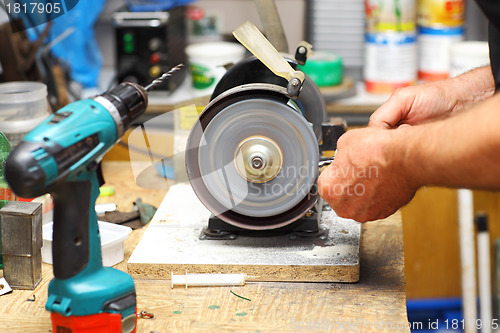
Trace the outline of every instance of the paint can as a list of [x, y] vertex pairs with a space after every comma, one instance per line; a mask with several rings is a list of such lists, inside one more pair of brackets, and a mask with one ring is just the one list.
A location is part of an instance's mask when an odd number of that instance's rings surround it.
[[364, 75], [365, 87], [368, 92], [375, 93], [389, 93], [398, 88], [408, 86], [414, 84], [417, 79], [417, 51], [416, 32], [404, 32], [406, 33], [387, 31], [389, 32], [369, 33], [365, 34], [365, 58]]
[[464, 39], [464, 27], [446, 28], [437, 28], [419, 27], [418, 32], [418, 46], [419, 64], [418, 79], [424, 81], [433, 81], [443, 79], [450, 77], [450, 49], [453, 44]]
[[366, 25], [365, 44], [364, 78], [366, 91], [374, 93], [389, 93], [398, 88], [414, 84], [417, 79], [417, 54], [416, 31], [416, 0], [365, 0]]
[[465, 0], [419, 0], [418, 3], [418, 20], [417, 18], [418, 25], [426, 27], [461, 27], [464, 23], [464, 16]]

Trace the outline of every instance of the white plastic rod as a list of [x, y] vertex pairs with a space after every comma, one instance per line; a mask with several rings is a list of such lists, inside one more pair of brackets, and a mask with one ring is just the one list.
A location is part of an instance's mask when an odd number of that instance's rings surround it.
[[172, 289], [176, 285], [185, 285], [186, 290], [188, 286], [243, 286], [245, 283], [245, 274], [194, 274], [174, 275], [172, 271], [171, 277]]
[[461, 263], [462, 291], [464, 322], [465, 333], [470, 333], [477, 332], [476, 327], [477, 312], [476, 297], [475, 255], [474, 236], [474, 231], [473, 200], [472, 191], [464, 189], [458, 189], [458, 195], [459, 231]]
[[490, 243], [489, 234], [486, 223], [487, 216], [482, 216], [478, 218], [483, 220], [478, 222], [477, 244], [478, 258], [478, 270], [479, 284], [480, 306], [480, 317], [482, 326], [481, 333], [492, 333], [492, 300], [491, 279], [490, 256]]

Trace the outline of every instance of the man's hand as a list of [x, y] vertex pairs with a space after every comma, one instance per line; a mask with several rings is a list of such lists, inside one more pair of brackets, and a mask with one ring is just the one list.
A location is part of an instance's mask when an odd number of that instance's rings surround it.
[[369, 126], [373, 127], [392, 128], [396, 128], [404, 124], [410, 125], [414, 125], [446, 117], [461, 106], [456, 97], [456, 93], [451, 87], [446, 87], [446, 83], [442, 81], [430, 83], [398, 89], [391, 96], [385, 103], [374, 112], [370, 118]]
[[[339, 216], [354, 219], [361, 222], [385, 218], [410, 201], [419, 187], [425, 185], [435, 185], [492, 189], [500, 188], [500, 155], [498, 151], [500, 144], [500, 124], [497, 120], [500, 94], [493, 96], [495, 87], [491, 69], [487, 66], [476, 69], [455, 78], [399, 89], [372, 115], [368, 128], [350, 131], [343, 135], [338, 142], [335, 160], [320, 176], [318, 182], [319, 193], [331, 206]], [[469, 108], [471, 112], [457, 112]], [[489, 102], [477, 103], [489, 98]], [[448, 117], [456, 112], [455, 117]], [[412, 125], [427, 123], [421, 126]]]
[[392, 128], [396, 128], [402, 125], [416, 125], [445, 118], [458, 111], [466, 109], [483, 100], [492, 96], [495, 88], [490, 66], [476, 69], [454, 78], [403, 88], [396, 90], [386, 102], [371, 115], [370, 119], [369, 126], [373, 127]]
[[353, 219], [362, 222], [384, 218], [392, 214], [412, 199], [418, 187], [413, 181], [403, 166], [405, 161], [404, 150], [398, 148], [403, 143], [397, 141], [405, 129], [388, 130], [377, 128], [364, 128], [366, 129], [351, 130], [342, 136], [338, 142], [337, 151], [334, 162], [325, 170], [321, 174], [318, 181], [318, 188], [320, 196], [328, 202], [332, 208], [339, 216]]

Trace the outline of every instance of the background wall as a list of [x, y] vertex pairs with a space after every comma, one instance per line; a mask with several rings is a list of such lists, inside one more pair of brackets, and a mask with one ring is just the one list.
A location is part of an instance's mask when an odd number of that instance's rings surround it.
[[[215, 15], [221, 19], [221, 32], [226, 35], [230, 35], [232, 31], [247, 20], [252, 21], [259, 29], [263, 29], [253, 0], [200, 0], [190, 4], [203, 8], [208, 12]], [[306, 4], [306, 0], [275, 0], [281, 20], [283, 25], [290, 49], [293, 53], [298, 43], [305, 39]], [[96, 37], [103, 56], [103, 66], [114, 67], [114, 36], [112, 26], [112, 13], [125, 5], [125, 0], [108, 0], [105, 8], [96, 25]]]

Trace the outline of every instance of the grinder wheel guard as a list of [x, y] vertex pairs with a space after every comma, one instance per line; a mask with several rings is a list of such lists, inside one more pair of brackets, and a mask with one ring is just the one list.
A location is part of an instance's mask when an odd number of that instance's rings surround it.
[[290, 224], [302, 216], [315, 204], [317, 197], [315, 184], [318, 173], [318, 163], [319, 155], [317, 138], [311, 126], [303, 116], [296, 104], [283, 94], [267, 87], [272, 85], [250, 85], [233, 88], [219, 96], [208, 105], [191, 131], [187, 142], [186, 163], [188, 175], [193, 189], [204, 205], [215, 215], [226, 222], [241, 228], [255, 230], [275, 229]]

